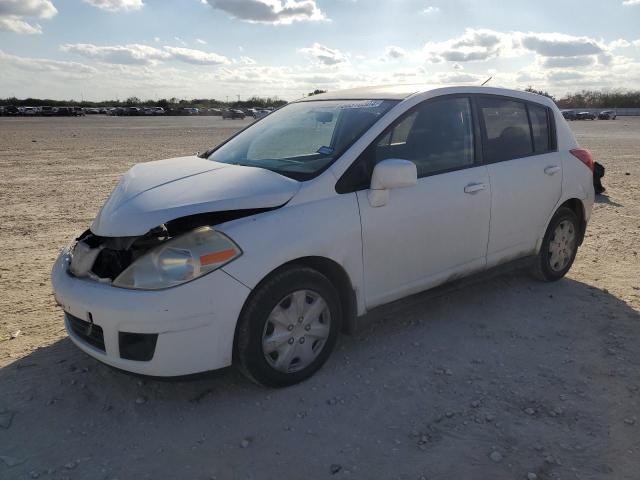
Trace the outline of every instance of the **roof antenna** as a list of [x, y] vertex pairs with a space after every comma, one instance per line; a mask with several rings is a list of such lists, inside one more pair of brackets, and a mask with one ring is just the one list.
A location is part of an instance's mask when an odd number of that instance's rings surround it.
[[493, 77], [492, 76], [490, 77], [481, 84], [481, 86], [483, 86], [489, 82]]

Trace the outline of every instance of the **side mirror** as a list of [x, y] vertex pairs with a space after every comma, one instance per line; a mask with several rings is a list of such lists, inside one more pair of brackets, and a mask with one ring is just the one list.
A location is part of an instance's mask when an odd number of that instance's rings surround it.
[[417, 172], [416, 165], [411, 161], [400, 159], [387, 159], [378, 163], [374, 168], [371, 180], [370, 189], [368, 193], [368, 198], [372, 207], [379, 207], [384, 205], [389, 201], [389, 189], [401, 188], [416, 185], [417, 181]]

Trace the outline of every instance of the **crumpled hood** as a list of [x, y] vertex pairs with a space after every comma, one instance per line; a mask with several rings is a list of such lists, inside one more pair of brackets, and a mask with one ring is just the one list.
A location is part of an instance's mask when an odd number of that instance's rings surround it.
[[90, 228], [95, 235], [113, 237], [143, 235], [151, 229], [173, 219], [200, 213], [261, 208], [272, 208], [282, 205], [292, 198], [301, 186], [299, 182], [265, 169], [220, 163], [193, 156], [138, 164], [130, 169], [122, 178], [101, 209]]

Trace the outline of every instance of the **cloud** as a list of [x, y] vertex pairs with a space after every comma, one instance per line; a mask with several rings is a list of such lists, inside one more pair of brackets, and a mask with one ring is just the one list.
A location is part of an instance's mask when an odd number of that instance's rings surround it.
[[437, 7], [433, 6], [429, 6], [421, 10], [421, 13], [425, 15], [428, 15], [437, 13], [441, 10]]
[[84, 78], [92, 76], [98, 72], [95, 68], [81, 63], [64, 61], [24, 57], [8, 54], [0, 50], [0, 65], [3, 65], [30, 72], [38, 72], [53, 73], [60, 77], [73, 78]]
[[576, 57], [546, 57], [542, 60], [541, 65], [544, 68], [563, 68], [582, 67], [595, 65], [596, 61], [595, 57], [591, 56], [580, 56]]
[[609, 49], [613, 49], [624, 48], [632, 46], [632, 43], [628, 41], [625, 39], [618, 39], [609, 43], [608, 46]]
[[406, 56], [407, 52], [403, 49], [401, 47], [393, 46], [387, 46], [385, 49], [385, 57], [392, 59], [398, 59]]
[[32, 24], [23, 19], [26, 17], [32, 17], [44, 19], [49, 19], [57, 14], [57, 10], [50, 0], [0, 0], [0, 30], [4, 30], [21, 34], [38, 34], [42, 33], [42, 27], [38, 24]]
[[123, 11], [128, 11], [137, 10], [141, 9], [144, 5], [143, 0], [83, 0], [84, 2], [100, 9], [112, 12]]
[[208, 3], [212, 8], [223, 11], [231, 15], [231, 17], [252, 23], [283, 24], [290, 24], [296, 21], [317, 21], [326, 19], [324, 14], [317, 5], [315, 0], [203, 0], [204, 3]]
[[332, 49], [318, 43], [314, 43], [312, 47], [300, 49], [300, 52], [304, 53], [316, 59], [320, 63], [326, 65], [335, 65], [348, 62], [347, 57], [343, 53], [336, 49]]
[[247, 56], [241, 56], [240, 59], [240, 63], [247, 65], [255, 65], [257, 62], [253, 59]]
[[33, 25], [27, 22], [14, 17], [4, 17], [0, 16], [0, 30], [10, 31], [15, 33], [22, 34], [41, 34], [42, 32], [41, 26], [38, 24]]
[[510, 36], [504, 33], [485, 29], [466, 29], [464, 33], [459, 37], [440, 42], [429, 42], [424, 45], [423, 51], [429, 61], [436, 63], [443, 61], [459, 62], [478, 61], [486, 60], [500, 55], [501, 53], [511, 49], [512, 42]]
[[227, 57], [213, 53], [205, 52], [200, 50], [178, 47], [165, 46], [164, 50], [170, 54], [171, 58], [187, 63], [199, 65], [215, 65], [228, 64], [231, 62]]
[[8, 16], [50, 18], [57, 14], [57, 10], [50, 0], [2, 0], [0, 3], [0, 16]]
[[63, 51], [76, 54], [87, 58], [96, 60], [107, 63], [129, 65], [149, 65], [154, 63], [158, 60], [167, 59], [171, 56], [169, 52], [166, 52], [157, 48], [139, 44], [133, 44], [118, 46], [98, 46], [91, 44], [67, 44], [61, 45], [60, 49]]
[[196, 42], [202, 45], [206, 45], [208, 43], [205, 40], [198, 38], [197, 37]]
[[[527, 52], [532, 52], [542, 57], [577, 57], [595, 55], [600, 55], [607, 52], [607, 46], [594, 39], [583, 36], [579, 37], [560, 33], [510, 32], [503, 32], [486, 29], [466, 29], [463, 34], [458, 37], [438, 42], [429, 42], [423, 46], [423, 53], [429, 61], [436, 63], [444, 61], [455, 62], [464, 62], [483, 61], [498, 57], [510, 57], [520, 55]], [[611, 44], [611, 48], [616, 48], [624, 45], [624, 40], [617, 40]]]
[[142, 66], [153, 65], [162, 60], [173, 60], [196, 65], [218, 65], [232, 63], [227, 57], [215, 53], [194, 49], [180, 47], [164, 46], [162, 49], [140, 44], [134, 44], [110, 46], [98, 46], [91, 44], [65, 44], [60, 47], [62, 51], [76, 54], [87, 58], [106, 63], [120, 65], [135, 65]]
[[486, 76], [477, 75], [468, 73], [448, 72], [442, 72], [434, 75], [433, 79], [436, 83], [441, 84], [476, 84], [480, 85], [482, 81], [486, 80]]
[[523, 48], [533, 51], [545, 57], [571, 57], [598, 54], [604, 52], [604, 47], [594, 40], [587, 37], [579, 37], [558, 33], [528, 33], [524, 34], [520, 34], [520, 42]]
[[587, 75], [582, 72], [571, 70], [563, 70], [559, 71], [555, 71], [550, 73], [547, 77], [550, 81], [554, 82], [558, 82], [573, 81], [585, 78]]
[[625, 6], [629, 6], [640, 5], [640, 0], [624, 0], [622, 4]]

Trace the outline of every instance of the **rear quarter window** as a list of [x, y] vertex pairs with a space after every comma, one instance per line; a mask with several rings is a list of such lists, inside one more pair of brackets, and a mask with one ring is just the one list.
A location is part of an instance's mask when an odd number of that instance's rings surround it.
[[528, 108], [534, 144], [534, 149], [536, 153], [544, 153], [551, 150], [551, 131], [549, 117], [549, 112], [546, 107], [529, 104]]

